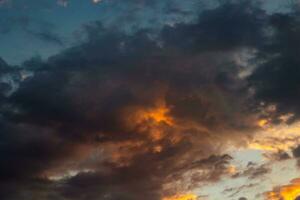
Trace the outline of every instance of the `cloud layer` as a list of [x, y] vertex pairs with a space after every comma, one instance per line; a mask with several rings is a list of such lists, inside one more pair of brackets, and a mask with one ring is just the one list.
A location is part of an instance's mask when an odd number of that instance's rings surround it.
[[[184, 194], [190, 195], [192, 200], [198, 197], [188, 192], [197, 187], [220, 180], [223, 176], [232, 175], [231, 156], [223, 152], [230, 146], [245, 146], [252, 139], [254, 131], [260, 129], [259, 120], [267, 118], [268, 122], [276, 124], [282, 115], [293, 114], [288, 124], [298, 120], [298, 84], [298, 36], [299, 14], [297, 10], [287, 14], [267, 14], [256, 1], [226, 1], [213, 7], [198, 11], [196, 19], [189, 22], [183, 21], [162, 26], [160, 29], [136, 28], [129, 32], [113, 28], [98, 21], [84, 25], [86, 40], [44, 61], [37, 57], [29, 60], [20, 66], [10, 66], [0, 59], [0, 105], [0, 197], [5, 200], [30, 199], [88, 200], [101, 199], [115, 200], [119, 199], [132, 200], [184, 199]], [[258, 168], [251, 168], [242, 175], [252, 178], [268, 173], [268, 169], [263, 166]], [[61, 40], [49, 32], [33, 33], [42, 39], [61, 45]], [[128, 6], [138, 2], [155, 10], [157, 3], [152, 5], [147, 1], [127, 1]], [[180, 16], [183, 12], [175, 8], [168, 10]], [[271, 106], [276, 107], [271, 111], [267, 109]]]

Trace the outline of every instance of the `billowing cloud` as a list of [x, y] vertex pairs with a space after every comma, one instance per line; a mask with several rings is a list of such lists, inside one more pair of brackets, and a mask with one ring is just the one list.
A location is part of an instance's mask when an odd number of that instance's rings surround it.
[[276, 112], [272, 113], [268, 113], [268, 115], [275, 123], [280, 121], [280, 116], [287, 114], [294, 114], [288, 121], [291, 122], [298, 117], [299, 108], [297, 103], [299, 98], [298, 83], [299, 79], [298, 75], [299, 67], [299, 60], [296, 53], [299, 47], [299, 16], [298, 7], [295, 5], [295, 11], [285, 14], [275, 14], [270, 17], [271, 28], [269, 42], [266, 43], [260, 56], [263, 64], [255, 70], [253, 74], [249, 78], [254, 85], [255, 91], [257, 97], [266, 107], [272, 105], [276, 106]]
[[[269, 173], [270, 169], [265, 165], [254, 166], [250, 164], [246, 170], [238, 172], [232, 163], [233, 157], [225, 152], [230, 148], [239, 147], [285, 152], [297, 145], [297, 134], [293, 133], [282, 135], [279, 129], [274, 130], [269, 127], [276, 124], [274, 118], [278, 117], [281, 126], [287, 126], [297, 115], [297, 105], [293, 102], [285, 102], [280, 98], [269, 98], [269, 93], [265, 91], [264, 83], [275, 92], [278, 88], [276, 83], [287, 79], [264, 78], [269, 74], [269, 64], [276, 57], [268, 47], [276, 44], [274, 37], [278, 40], [278, 58], [284, 60], [290, 57], [295, 58], [294, 51], [286, 50], [286, 44], [296, 36], [286, 37], [296, 29], [290, 23], [290, 18], [282, 15], [267, 15], [256, 1], [226, 1], [203, 10], [197, 10], [197, 16], [189, 21], [175, 19], [169, 24], [163, 24], [160, 28], [142, 25], [131, 15], [124, 19], [132, 31], [116, 28], [99, 21], [83, 25], [87, 37], [85, 41], [68, 48], [44, 61], [38, 57], [30, 59], [19, 66], [11, 66], [0, 60], [0, 72], [3, 77], [18, 77], [10, 81], [2, 81], [0, 101], [0, 178], [0, 198], [6, 200], [23, 199], [29, 196], [33, 199], [86, 200], [102, 199], [113, 200], [123, 199], [128, 200], [142, 199], [147, 200], [195, 200], [201, 198], [194, 189], [218, 181], [224, 177], [258, 179]], [[156, 10], [166, 3], [133, 0], [120, 4], [137, 9], [136, 5]], [[36, 37], [62, 46], [62, 40], [46, 28], [43, 32], [34, 32]], [[164, 7], [163, 12], [167, 11], [180, 16], [192, 14], [191, 10], [185, 11], [177, 0], [172, 6]], [[288, 90], [284, 100], [290, 100], [296, 86], [286, 83], [284, 89]], [[121, 25], [122, 21], [116, 21], [115, 26]], [[140, 26], [131, 26], [134, 21]], [[297, 77], [291, 77], [295, 84]], [[281, 29], [281, 24], [289, 29]], [[286, 109], [282, 110], [285, 104], [288, 103]]]

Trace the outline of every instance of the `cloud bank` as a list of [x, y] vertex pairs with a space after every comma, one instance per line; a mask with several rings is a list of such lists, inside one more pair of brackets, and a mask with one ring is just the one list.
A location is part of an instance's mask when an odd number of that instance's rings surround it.
[[[0, 178], [0, 198], [6, 200], [28, 199], [91, 200], [98, 199], [153, 200], [168, 199], [186, 194], [194, 200], [197, 196], [188, 192], [202, 184], [211, 183], [226, 175], [231, 175], [230, 164], [232, 157], [224, 153], [229, 146], [245, 146], [252, 137], [254, 131], [260, 129], [259, 119], [266, 119], [271, 123], [276, 124], [282, 115], [293, 113], [287, 123], [292, 123], [298, 120], [299, 73], [298, 44], [299, 13], [297, 9], [287, 14], [267, 14], [256, 1], [226, 1], [214, 7], [201, 10], [197, 13], [197, 20], [188, 22], [182, 21], [164, 26], [160, 29], [138, 28], [129, 33], [103, 25], [100, 21], [85, 24], [86, 41], [67, 49], [45, 61], [35, 57], [20, 66], [11, 66], [0, 60], [1, 91], [0, 100]], [[269, 172], [267, 168], [262, 168], [245, 171], [253, 178]], [[60, 40], [48, 33], [36, 33], [42, 39], [61, 44]], [[155, 6], [147, 1], [127, 1], [127, 5], [138, 2], [148, 7]], [[168, 11], [183, 14], [174, 8]], [[272, 112], [268, 110], [269, 106], [275, 106]]]

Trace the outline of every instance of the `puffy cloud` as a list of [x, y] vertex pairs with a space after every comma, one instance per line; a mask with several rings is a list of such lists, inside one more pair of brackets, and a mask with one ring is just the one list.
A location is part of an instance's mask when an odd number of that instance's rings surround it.
[[[4, 101], [1, 105], [0, 168], [1, 184], [5, 189], [0, 191], [2, 199], [19, 199], [28, 196], [45, 199], [80, 200], [108, 199], [112, 200], [123, 199], [133, 200], [138, 199], [150, 200], [169, 199], [196, 199], [197, 195], [188, 193], [201, 183], [213, 182], [219, 180], [225, 175], [232, 175], [236, 173], [235, 168], [230, 164], [232, 157], [223, 152], [229, 146], [250, 145], [263, 148], [265, 143], [253, 140], [253, 131], [268, 125], [268, 120], [257, 124], [262, 110], [253, 107], [260, 98], [260, 81], [267, 81], [258, 78], [259, 68], [248, 79], [240, 75], [245, 69], [245, 64], [236, 58], [244, 57], [240, 52], [255, 52], [264, 48], [265, 30], [268, 15], [256, 4], [248, 1], [229, 1], [199, 13], [199, 19], [190, 23], [179, 22], [166, 26], [154, 34], [152, 30], [140, 28], [129, 34], [110, 28], [99, 22], [91, 23], [85, 26], [87, 41], [67, 49], [45, 61], [38, 58], [31, 59], [18, 68], [17, 72], [24, 70], [31, 71], [34, 75], [24, 79], [20, 76], [17, 89], [3, 97]], [[239, 176], [246, 176], [254, 179], [268, 173], [269, 169], [265, 166], [251, 167]], [[60, 40], [47, 32], [38, 36], [60, 45]], [[127, 2], [129, 7], [137, 2], [146, 7], [158, 9], [147, 1], [134, 1]], [[0, 60], [1, 72], [10, 67]], [[252, 99], [253, 87], [256, 92], [256, 99]], [[176, 6], [170, 12], [179, 12]], [[250, 89], [248, 83], [249, 79], [252, 85]]]

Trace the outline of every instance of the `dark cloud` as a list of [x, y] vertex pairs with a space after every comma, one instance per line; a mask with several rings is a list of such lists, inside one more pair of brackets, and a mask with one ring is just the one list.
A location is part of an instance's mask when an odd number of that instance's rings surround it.
[[[258, 183], [249, 183], [251, 184], [242, 185], [237, 187], [233, 187], [225, 189], [222, 193], [226, 195], [228, 194], [228, 197], [232, 198], [240, 195], [240, 193], [247, 189], [252, 188], [256, 186], [257, 186]], [[246, 200], [248, 199], [244, 197], [240, 197], [239, 200]]]
[[300, 145], [299, 145], [294, 148], [292, 150], [293, 157], [295, 158], [297, 162], [297, 166], [300, 167], [300, 158], [299, 160], [300, 156]]
[[160, 199], [162, 194], [161, 195], [162, 186], [169, 173], [176, 172], [180, 166], [179, 162], [176, 161], [177, 155], [182, 155], [186, 149], [188, 144], [183, 143], [178, 146], [169, 148], [161, 152], [161, 154], [157, 153], [145, 153], [135, 157], [131, 162], [130, 166], [117, 166], [112, 163], [107, 163], [107, 167], [112, 171], [105, 174], [99, 173], [83, 173], [69, 180], [66, 185], [62, 190], [63, 195], [71, 199], [77, 198], [78, 199], [94, 199], [107, 196], [108, 199], [118, 199], [121, 197], [128, 199], [138, 199], [142, 197], [146, 199]]
[[[283, 150], [278, 149], [277, 151], [273, 152], [269, 152], [263, 153], [263, 156], [271, 161], [285, 161], [291, 159], [293, 157], [290, 153]], [[279, 143], [284, 143], [287, 141], [279, 141]]]
[[1, 57], [0, 59], [0, 70], [3, 71], [9, 68], [9, 66]]
[[294, 150], [293, 148], [293, 152], [292, 150], [294, 157], [298, 158], [299, 156], [300, 158], [300, 146], [297, 146]]
[[274, 122], [278, 121], [278, 116], [289, 113], [293, 113], [294, 117], [289, 120], [290, 124], [293, 120], [298, 118], [299, 108], [298, 102], [299, 100], [299, 56], [295, 53], [299, 51], [299, 15], [299, 11], [296, 9], [295, 11], [285, 14], [275, 14], [270, 17], [270, 28], [269, 32], [270, 36], [262, 49], [260, 57], [261, 63], [250, 77], [250, 81], [253, 85], [255, 89], [255, 94], [259, 101], [265, 102], [267, 106], [271, 104], [275, 105], [277, 109], [275, 115], [271, 116], [274, 120]]
[[[111, 29], [99, 22], [84, 25], [87, 37], [85, 42], [67, 49], [45, 61], [37, 57], [24, 62], [21, 66], [16, 68], [20, 78], [17, 79], [18, 87], [5, 96], [5, 102], [1, 105], [0, 130], [0, 182], [4, 189], [0, 190], [1, 199], [21, 199], [27, 195], [37, 199], [92, 200], [97, 199], [160, 200], [163, 196], [177, 193], [177, 187], [189, 190], [201, 183], [214, 182], [229, 174], [228, 170], [232, 157], [222, 152], [227, 144], [240, 145], [251, 137], [251, 132], [256, 129], [256, 112], [252, 110], [251, 91], [248, 87], [248, 80], [239, 76], [244, 67], [236, 60], [243, 48], [263, 48], [264, 28], [267, 16], [256, 4], [245, 1], [229, 1], [214, 8], [199, 12], [199, 19], [191, 23], [178, 23], [164, 28], [153, 36], [153, 30], [140, 28], [133, 33], [127, 34], [117, 29]], [[252, 179], [261, 177], [271, 170], [265, 166], [249, 166], [247, 170], [235, 176], [246, 176]], [[46, 30], [46, 32], [33, 32], [46, 41], [61, 45], [61, 40]], [[154, 6], [147, 1], [130, 1], [129, 6], [134, 2], [149, 7]], [[250, 79], [257, 90], [257, 70]], [[22, 78], [21, 70], [33, 72], [33, 76]], [[168, 12], [178, 12], [177, 6], [173, 4]], [[9, 67], [5, 62], [1, 62], [1, 69]], [[170, 184], [175, 187], [164, 187]], [[189, 177], [188, 183], [184, 178]]]
[[9, 95], [16, 90], [17, 90], [19, 83], [20, 82], [22, 78], [20, 69], [17, 68], [13, 66], [8, 65], [0, 56], [0, 100], [1, 104], [0, 108], [4, 106], [3, 105]]
[[[198, 14], [198, 12], [208, 7], [213, 1], [209, 2], [201, 0], [192, 0], [183, 2], [179, 0], [164, 0], [166, 1], [154, 0], [151, 1], [147, 0], [129, 0], [125, 2], [121, 0], [105, 0], [99, 3], [102, 12], [101, 21], [104, 23], [105, 27], [109, 27], [118, 30], [124, 30], [130, 32], [134, 32], [142, 28], [160, 29], [167, 24], [174, 24], [180, 22], [188, 22], [194, 19]], [[72, 2], [70, 0], [70, 5]]]
[[283, 151], [280, 151], [276, 153], [271, 155], [271, 159], [277, 160], [279, 161], [283, 161], [291, 158], [291, 157], [288, 153]]
[[260, 165], [257, 166], [257, 164], [250, 162], [245, 170], [241, 172], [239, 172], [233, 175], [234, 178], [240, 177], [244, 176], [249, 178], [250, 179], [262, 179], [266, 176], [265, 175], [270, 173], [271, 172], [271, 168], [267, 165], [266, 164]]
[[36, 127], [32, 127], [28, 125], [13, 125], [2, 121], [1, 124], [1, 140], [2, 140], [0, 148], [1, 148], [1, 166], [0, 175], [2, 180], [7, 178], [10, 179], [14, 177], [18, 178], [29, 177], [33, 174], [38, 174], [42, 168], [43, 170], [48, 168], [53, 157], [58, 158], [64, 153], [63, 149], [67, 147], [60, 140], [55, 138], [51, 132], [42, 128]]
[[258, 2], [254, 1], [244, 1], [240, 4], [238, 4], [228, 1], [230, 3], [226, 3], [220, 6], [216, 9], [203, 11], [200, 15], [197, 23], [193, 25], [178, 24], [174, 27], [169, 27], [164, 30], [164, 35], [167, 45], [174, 45], [179, 46], [188, 50], [206, 51], [225, 50], [243, 47], [249, 47], [257, 46], [258, 42], [262, 41], [263, 24], [264, 24], [266, 17], [265, 11], [257, 7]]

